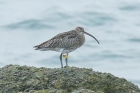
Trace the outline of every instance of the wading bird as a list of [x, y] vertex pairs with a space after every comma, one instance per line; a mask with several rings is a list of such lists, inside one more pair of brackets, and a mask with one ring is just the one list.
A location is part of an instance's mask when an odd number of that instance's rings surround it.
[[80, 47], [84, 44], [85, 40], [85, 38], [84, 34], [88, 35], [94, 38], [97, 42], [99, 45], [99, 41], [92, 35], [86, 32], [85, 32], [83, 27], [76, 27], [75, 29], [70, 31], [61, 33], [55, 36], [49, 40], [40, 44], [41, 45], [34, 46], [35, 50], [47, 51], [50, 50], [54, 51], [61, 52], [60, 58], [61, 64], [61, 66], [63, 69], [62, 56], [64, 57], [66, 62], [66, 66], [68, 66], [68, 54], [73, 51]]

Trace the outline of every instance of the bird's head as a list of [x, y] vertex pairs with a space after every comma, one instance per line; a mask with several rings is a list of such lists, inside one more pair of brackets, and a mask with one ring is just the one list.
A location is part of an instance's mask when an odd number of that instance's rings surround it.
[[84, 28], [82, 27], [76, 27], [76, 31], [83, 32], [84, 30]]
[[75, 30], [78, 31], [79, 34], [79, 32], [90, 36], [94, 38], [97, 42], [99, 45], [99, 41], [92, 35], [86, 32], [85, 32], [83, 27], [76, 27]]

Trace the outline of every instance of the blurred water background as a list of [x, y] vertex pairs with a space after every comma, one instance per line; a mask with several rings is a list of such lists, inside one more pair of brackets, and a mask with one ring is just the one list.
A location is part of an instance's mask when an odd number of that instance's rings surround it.
[[0, 67], [10, 64], [15, 64], [33, 66], [39, 67], [58, 68], [60, 67], [60, 62], [59, 58], [60, 54], [59, 52], [47, 51], [48, 52], [35, 51], [32, 47], [43, 42], [51, 38], [57, 34], [63, 32], [71, 30], [78, 26], [83, 26], [87, 32], [92, 34], [99, 40], [100, 44], [99, 44], [92, 38], [86, 35], [86, 41], [84, 45], [80, 48], [73, 52], [69, 54], [69, 66], [74, 66], [84, 68], [82, 67], [89, 68], [93, 68], [93, 70], [103, 72], [111, 73], [116, 76], [128, 79], [129, 80], [134, 83], [140, 87], [140, 0], [86, 0], [40, 0], [0, 0]]

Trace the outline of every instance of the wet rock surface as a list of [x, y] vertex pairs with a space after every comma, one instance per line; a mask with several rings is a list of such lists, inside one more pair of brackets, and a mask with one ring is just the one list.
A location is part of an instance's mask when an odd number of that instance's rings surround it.
[[47, 68], [43, 67], [39, 68], [26, 66], [12, 65], [8, 65], [0, 69], [0, 93], [140, 93], [140, 90], [137, 86], [123, 78], [119, 78], [109, 73], [106, 73], [96, 72], [91, 69], [74, 67], [68, 67], [63, 69], [59, 68]]

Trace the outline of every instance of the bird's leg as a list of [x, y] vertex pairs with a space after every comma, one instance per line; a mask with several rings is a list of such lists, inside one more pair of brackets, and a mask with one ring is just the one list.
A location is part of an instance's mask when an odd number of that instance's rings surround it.
[[61, 53], [60, 58], [61, 64], [62, 69], [63, 68], [62, 57], [63, 54]]
[[65, 53], [67, 54], [62, 56], [65, 58], [66, 64], [66, 68], [68, 65], [68, 53]]
[[[63, 66], [62, 59], [63, 54], [61, 53], [60, 58], [62, 71], [64, 72], [65, 75], [65, 73]], [[65, 81], [64, 85], [64, 89], [67, 89], [67, 84], [66, 86], [67, 81], [66, 83], [67, 79], [66, 81], [66, 75], [65, 78], [64, 83]]]
[[68, 53], [65, 53], [67, 54], [62, 56], [65, 58], [66, 64], [66, 68], [65, 73], [69, 76], [70, 75], [67, 67], [68, 67]]

